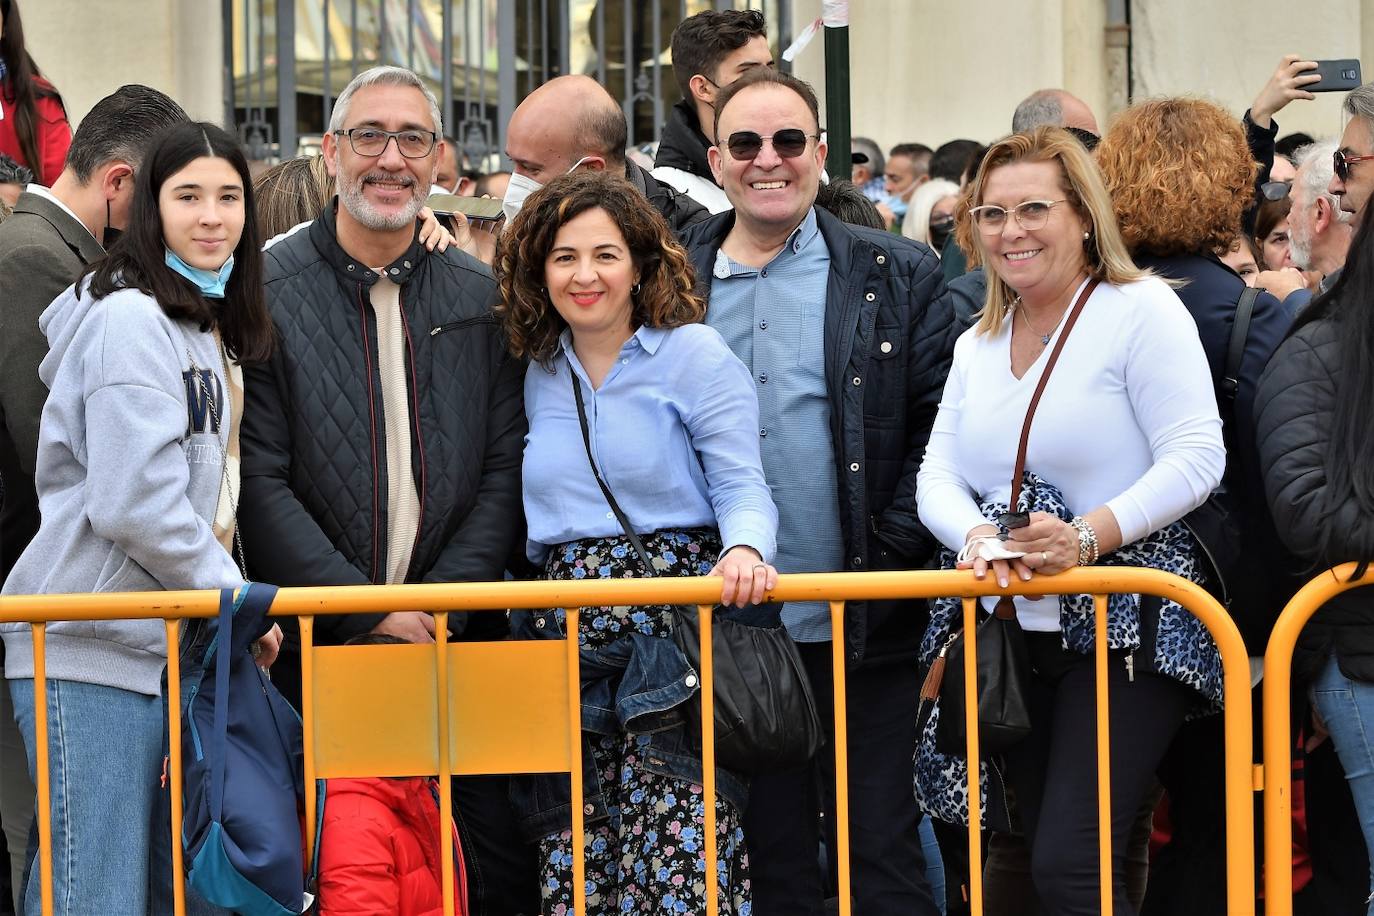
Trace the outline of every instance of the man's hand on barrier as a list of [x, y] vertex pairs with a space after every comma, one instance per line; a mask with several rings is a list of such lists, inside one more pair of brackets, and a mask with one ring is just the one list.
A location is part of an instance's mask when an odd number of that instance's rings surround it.
[[431, 613], [412, 611], [410, 612], [395, 612], [387, 615], [372, 629], [371, 633], [395, 636], [412, 643], [434, 643], [435, 623]]
[[257, 665], [264, 669], [269, 669], [278, 656], [282, 639], [282, 632], [279, 625], [273, 624], [270, 630], [252, 644], [250, 651]]
[[732, 548], [723, 555], [709, 575], [724, 577], [721, 600], [722, 604], [743, 607], [747, 604], [758, 604], [763, 601], [765, 593], [777, 586], [778, 574], [774, 567], [764, 562], [760, 554], [751, 547], [741, 545]]

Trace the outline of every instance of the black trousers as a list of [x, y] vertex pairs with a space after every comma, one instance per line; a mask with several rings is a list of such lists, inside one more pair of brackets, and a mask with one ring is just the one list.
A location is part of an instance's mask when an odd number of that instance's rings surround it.
[[[935, 916], [938, 912], [927, 881], [918, 828], [921, 816], [911, 787], [920, 673], [914, 660], [894, 662], [850, 671], [847, 678], [851, 883], [855, 914], [862, 916]], [[749, 854], [754, 913], [758, 916], [818, 916], [824, 912], [824, 900], [835, 893], [834, 747], [829, 740], [810, 765], [776, 773], [754, 775], [743, 821]], [[798, 644], [829, 736], [833, 736], [833, 690], [830, 659], [831, 643]], [[822, 830], [825, 834], [826, 866], [821, 865]]]
[[[1100, 912], [1097, 793], [1095, 659], [1064, 650], [1057, 633], [1026, 633], [1034, 672], [1029, 691], [1032, 733], [1005, 754], [1009, 780], [1015, 792], [1031, 854], [1031, 874], [1045, 911], [1056, 916], [1094, 916]], [[1137, 911], [1127, 895], [1126, 862], [1132, 828], [1144, 799], [1153, 790], [1159, 765], [1197, 695], [1171, 678], [1137, 669], [1133, 679], [1128, 678], [1123, 652], [1112, 652], [1109, 657], [1113, 887], [1113, 911], [1119, 916], [1133, 916]]]

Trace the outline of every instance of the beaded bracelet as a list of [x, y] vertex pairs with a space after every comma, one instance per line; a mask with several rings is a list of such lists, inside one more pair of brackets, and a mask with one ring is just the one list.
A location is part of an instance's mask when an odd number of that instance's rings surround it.
[[1099, 557], [1099, 543], [1095, 532], [1089, 523], [1082, 517], [1076, 516], [1069, 523], [1078, 531], [1079, 545], [1078, 566], [1089, 566], [1095, 564]]

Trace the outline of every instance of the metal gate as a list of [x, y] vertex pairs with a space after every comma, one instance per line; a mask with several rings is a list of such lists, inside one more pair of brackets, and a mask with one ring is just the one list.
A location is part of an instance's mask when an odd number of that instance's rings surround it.
[[467, 169], [493, 171], [504, 148], [504, 128], [516, 106], [533, 88], [558, 75], [572, 73], [592, 75], [620, 101], [626, 113], [631, 147], [656, 143], [668, 109], [679, 97], [668, 50], [672, 31], [683, 18], [707, 8], [756, 8], [765, 14], [775, 55], [792, 40], [792, 0], [224, 0], [225, 119], [237, 129], [253, 160], [274, 161], [317, 149], [334, 100], [357, 72], [382, 63], [406, 67], [420, 73], [440, 100], [446, 134], [457, 140]]

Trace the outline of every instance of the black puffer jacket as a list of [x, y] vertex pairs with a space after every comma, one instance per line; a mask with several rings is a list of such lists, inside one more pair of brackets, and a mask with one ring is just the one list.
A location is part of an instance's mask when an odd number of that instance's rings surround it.
[[688, 227], [709, 218], [711, 214], [707, 209], [687, 195], [670, 186], [659, 181], [646, 170], [632, 162], [627, 162], [626, 179], [635, 186], [666, 219], [671, 230], [680, 237]]
[[[1338, 319], [1323, 317], [1303, 325], [1281, 344], [1260, 379], [1256, 402], [1256, 428], [1267, 496], [1279, 534], [1287, 547], [1314, 572], [1331, 561], [1360, 560], [1353, 545], [1370, 539], [1367, 533], [1374, 520], [1348, 504], [1332, 515], [1325, 512], [1327, 478], [1324, 465], [1330, 442], [1337, 381], [1341, 373], [1339, 339], [1342, 330]], [[1311, 678], [1326, 658], [1334, 654], [1347, 677], [1374, 683], [1374, 592], [1366, 587], [1340, 596], [1317, 613], [1302, 632], [1295, 657], [1295, 671], [1300, 678]], [[1330, 559], [1316, 556], [1323, 532], [1349, 533], [1352, 549]]]
[[[345, 253], [335, 237], [335, 209], [332, 204], [311, 226], [272, 246], [265, 254], [266, 294], [279, 339], [271, 361], [246, 369], [242, 496], [238, 516], [253, 577], [284, 586], [381, 583], [386, 571], [387, 491], [382, 390], [378, 369], [376, 320], [368, 295], [377, 275]], [[457, 251], [431, 255], [417, 242], [385, 270], [401, 287], [411, 402], [413, 472], [420, 503], [420, 523], [406, 582], [445, 582], [500, 579], [521, 530], [520, 470], [525, 426], [522, 398], [523, 365], [509, 357], [490, 307], [496, 290], [487, 267]], [[332, 643], [371, 629], [381, 615], [320, 618], [320, 640]]]
[[692, 104], [685, 100], [679, 100], [670, 110], [664, 126], [654, 162], [655, 167], [669, 167], [679, 169], [710, 181], [715, 181], [709, 165], [707, 150], [710, 144], [700, 128], [699, 120]]
[[[928, 565], [937, 542], [916, 516], [916, 478], [951, 364], [954, 343], [961, 328], [954, 319], [936, 256], [925, 246], [893, 234], [845, 224], [824, 210], [816, 209], [817, 221], [831, 258], [826, 295], [824, 346], [846, 568], [855, 571], [912, 569]], [[850, 664], [897, 655], [914, 657], [928, 615], [922, 602], [849, 602], [846, 620], [846, 654]], [[716, 254], [735, 221], [733, 209], [691, 228], [683, 238], [696, 271], [699, 293], [708, 297]], [[785, 488], [788, 481], [769, 481], [773, 487]]]

